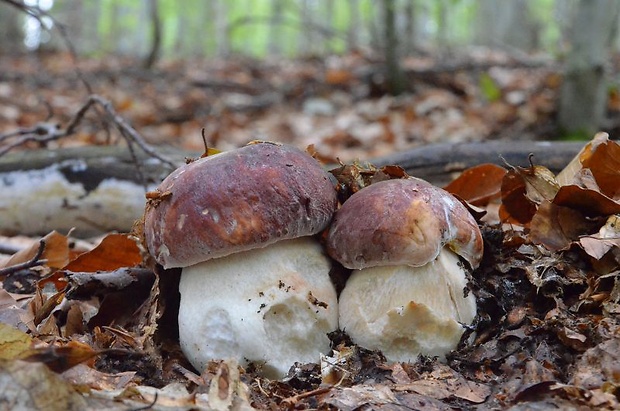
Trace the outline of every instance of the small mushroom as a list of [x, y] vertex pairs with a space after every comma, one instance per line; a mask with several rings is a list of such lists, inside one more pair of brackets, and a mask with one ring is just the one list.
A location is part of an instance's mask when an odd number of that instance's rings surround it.
[[316, 160], [296, 148], [273, 143], [259, 142], [238, 149], [202, 158], [177, 169], [160, 184], [145, 212], [145, 241], [151, 255], [165, 268], [182, 267], [180, 283], [179, 338], [182, 350], [191, 363], [200, 371], [212, 359], [236, 358], [242, 365], [252, 361], [261, 364], [264, 375], [274, 378], [282, 377], [294, 363], [318, 361], [320, 353], [328, 352], [330, 344], [327, 334], [337, 329], [337, 295], [329, 276], [331, 262], [313, 235], [322, 231], [329, 223], [337, 206], [336, 194], [328, 175]]
[[457, 346], [466, 325], [472, 322], [476, 314], [476, 299], [467, 289], [466, 263], [471, 269], [477, 267], [482, 257], [483, 245], [481, 234], [475, 220], [464, 206], [454, 197], [445, 191], [417, 178], [387, 180], [372, 184], [352, 195], [336, 213], [327, 237], [327, 253], [346, 267], [354, 270], [339, 298], [339, 327], [347, 332], [355, 343], [369, 349], [381, 350], [389, 361], [415, 361], [419, 354], [442, 357]]

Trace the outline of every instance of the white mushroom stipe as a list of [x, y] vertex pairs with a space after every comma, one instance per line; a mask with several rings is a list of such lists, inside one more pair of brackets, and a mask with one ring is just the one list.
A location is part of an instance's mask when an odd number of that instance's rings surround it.
[[435, 260], [421, 267], [413, 267], [404, 265], [375, 267], [354, 271], [340, 297], [340, 327], [350, 335], [358, 345], [370, 349], [381, 350], [390, 361], [411, 361], [417, 353], [444, 358], [446, 353], [456, 347], [465, 329], [463, 324], [471, 324], [476, 314], [476, 302], [472, 293], [464, 297], [466, 286], [466, 275], [457, 255], [447, 249], [443, 249]]
[[330, 343], [326, 334], [338, 328], [337, 296], [329, 276], [330, 262], [314, 238], [307, 237], [293, 240], [282, 241], [265, 248], [248, 251], [183, 268], [180, 284], [181, 301], [179, 316], [180, 347], [197, 370], [202, 370], [210, 359], [241, 358], [241, 364], [246, 365], [251, 361], [263, 366], [263, 375], [272, 378], [282, 378], [295, 362], [317, 362], [321, 352], [328, 352]]

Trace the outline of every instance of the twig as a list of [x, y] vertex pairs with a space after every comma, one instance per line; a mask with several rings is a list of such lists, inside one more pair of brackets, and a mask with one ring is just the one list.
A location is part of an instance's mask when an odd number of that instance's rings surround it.
[[309, 391], [298, 394], [291, 397], [286, 398], [282, 400], [282, 403], [294, 407], [300, 400], [308, 398], [327, 393], [333, 389], [333, 386], [327, 387], [322, 387]]
[[126, 139], [138, 145], [142, 151], [159, 160], [163, 163], [173, 168], [173, 169], [177, 167], [175, 163], [168, 159], [162, 156], [153, 149], [134, 128], [127, 123], [123, 117], [119, 116], [113, 108], [110, 102], [98, 95], [91, 95], [88, 99], [100, 104], [112, 119], [117, 128]]
[[[32, 141], [43, 144], [69, 136], [73, 134], [89, 109], [92, 107], [100, 106], [111, 121], [129, 145], [136, 144], [139, 148], [150, 156], [157, 159], [164, 164], [174, 169], [178, 166], [175, 163], [167, 158], [161, 155], [152, 147], [143, 138], [124, 118], [117, 114], [110, 102], [99, 95], [93, 94], [88, 99], [84, 105], [77, 111], [64, 130], [53, 124], [47, 123], [42, 123], [34, 127], [10, 132], [4, 134], [0, 134], [0, 143], [11, 138], [19, 136], [21, 137], [0, 149], [0, 157], [15, 148]], [[130, 147], [138, 172], [142, 174], [136, 157], [133, 151], [133, 147]]]
[[44, 240], [40, 240], [38, 249], [34, 257], [28, 261], [7, 267], [0, 269], [0, 278], [4, 278], [21, 270], [30, 268], [44, 264], [46, 260], [42, 260], [41, 257], [43, 254], [46, 245]]
[[132, 411], [140, 411], [152, 409], [156, 404], [158, 400], [158, 393], [157, 390], [154, 394], [154, 399], [147, 405], [143, 407], [129, 409]]

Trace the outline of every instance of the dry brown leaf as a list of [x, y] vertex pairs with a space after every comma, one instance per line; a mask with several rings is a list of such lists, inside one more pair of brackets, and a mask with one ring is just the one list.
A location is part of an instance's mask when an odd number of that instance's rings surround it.
[[575, 209], [580, 211], [587, 216], [607, 216], [620, 213], [620, 201], [615, 201], [600, 192], [588, 189], [585, 189], [575, 185], [568, 185], [560, 188], [553, 200], [554, 204]]
[[620, 215], [611, 215], [607, 220], [606, 223], [596, 234], [589, 236], [584, 236], [579, 239], [579, 243], [586, 253], [596, 259], [599, 260], [610, 250], [615, 247], [620, 249]]
[[528, 225], [535, 213], [537, 208], [535, 203], [528, 199], [526, 195], [526, 184], [522, 177], [514, 169], [507, 172], [502, 181], [501, 192], [502, 203], [499, 210], [499, 215], [502, 222], [517, 223], [523, 225]]
[[132, 381], [136, 375], [136, 371], [131, 371], [112, 374], [101, 372], [84, 364], [79, 364], [62, 373], [62, 377], [67, 381], [71, 383], [75, 386], [86, 387], [90, 389], [106, 391], [112, 391], [122, 389], [128, 386]]
[[466, 380], [458, 375], [457, 377], [438, 380], [430, 379], [421, 379], [408, 384], [400, 385], [396, 385], [394, 388], [395, 391], [412, 391], [418, 394], [441, 400], [446, 399], [451, 397], [455, 397], [463, 399], [473, 403], [480, 403], [484, 402], [491, 392], [490, 388], [485, 385]]
[[100, 353], [92, 349], [89, 345], [76, 341], [70, 341], [63, 346], [51, 345], [32, 349], [21, 358], [25, 361], [34, 362], [40, 362], [46, 365], [52, 370], [59, 373], [65, 371], [78, 364], [89, 361], [90, 366], [94, 366], [94, 359]]
[[64, 267], [64, 270], [76, 272], [85, 272], [110, 271], [126, 267], [133, 267], [139, 264], [142, 260], [139, 249], [136, 242], [130, 235], [124, 234], [109, 234], [92, 250], [79, 256]]
[[0, 289], [0, 323], [4, 323], [23, 331], [34, 329], [34, 315], [28, 310], [22, 307], [11, 294], [6, 291], [7, 290]]
[[609, 140], [607, 133], [598, 133], [557, 176], [557, 181], [562, 185], [579, 184], [580, 176], [584, 169], [588, 169], [603, 194], [612, 199], [620, 199], [620, 145], [615, 141]]
[[573, 241], [577, 241], [579, 237], [591, 231], [592, 227], [592, 223], [579, 211], [571, 208], [560, 206], [548, 201], [544, 201], [539, 207], [531, 222], [530, 238], [534, 243], [543, 245], [548, 249], [552, 251], [557, 251], [568, 248]]
[[24, 353], [31, 349], [32, 343], [32, 338], [27, 334], [7, 324], [0, 322], [0, 359], [5, 360], [16, 359], [21, 358]]
[[85, 399], [81, 396], [68, 384], [41, 363], [33, 363], [22, 361], [14, 361], [0, 360], [0, 380], [2, 384], [2, 397], [3, 405], [10, 404], [9, 409], [19, 410], [50, 411], [80, 411], [88, 409]]
[[559, 339], [564, 345], [573, 349], [579, 352], [587, 351], [586, 350], [590, 344], [586, 336], [569, 328], [565, 326], [557, 331], [557, 335]]
[[330, 85], [335, 86], [346, 86], [355, 80], [355, 76], [352, 72], [347, 69], [341, 68], [328, 68], [325, 73], [325, 82]]
[[593, 143], [593, 152], [586, 158], [582, 159], [583, 166], [590, 169], [602, 193], [611, 198], [616, 200], [620, 199], [620, 145], [618, 142], [606, 139], [595, 146]]
[[367, 408], [363, 406], [379, 406], [385, 404], [401, 405], [392, 390], [388, 386], [381, 384], [374, 384], [372, 385], [358, 385], [348, 388], [336, 390], [331, 390], [323, 399], [323, 404], [331, 405], [337, 409], [342, 410], [354, 410]]
[[572, 376], [571, 383], [589, 389], [598, 388], [602, 387], [605, 382], [611, 382], [620, 383], [620, 340], [616, 338], [602, 342], [596, 346], [588, 349], [575, 364], [575, 370]]
[[555, 180], [555, 177], [550, 170], [543, 166], [535, 166], [533, 165], [527, 168], [517, 167], [514, 169], [524, 180], [526, 188], [526, 197], [535, 204], [539, 204], [545, 201], [551, 201], [555, 196], [560, 186]]
[[[59, 269], [66, 265], [69, 261], [70, 257], [69, 242], [67, 237], [55, 231], [52, 231], [41, 239], [46, 244], [41, 259], [46, 260], [45, 265], [53, 269]], [[2, 264], [0, 268], [7, 267], [30, 261], [35, 257], [40, 246], [39, 242], [33, 244], [28, 248], [17, 252]]]
[[444, 188], [447, 191], [456, 195], [475, 206], [485, 206], [491, 201], [501, 196], [502, 181], [507, 172], [505, 168], [492, 164], [481, 164], [464, 171], [461, 175]]

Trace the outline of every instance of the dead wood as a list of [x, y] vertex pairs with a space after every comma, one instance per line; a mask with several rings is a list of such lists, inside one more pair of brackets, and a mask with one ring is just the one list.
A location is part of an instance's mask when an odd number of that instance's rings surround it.
[[380, 166], [395, 164], [402, 166], [408, 174], [425, 179], [433, 184], [442, 186], [448, 183], [457, 175], [464, 170], [473, 166], [485, 163], [491, 163], [503, 166], [509, 165], [525, 167], [529, 166], [528, 155], [533, 154], [533, 163], [545, 166], [555, 173], [559, 172], [577, 153], [585, 144], [581, 142], [518, 141], [487, 141], [481, 142], [450, 144], [451, 143], [429, 145], [394, 154], [371, 161], [375, 165]]
[[[436, 185], [444, 185], [465, 169], [483, 163], [488, 163], [527, 167], [529, 163], [528, 156], [534, 154], [533, 163], [542, 165], [554, 172], [560, 171], [577, 153], [584, 146], [583, 142], [513, 141], [489, 141], [481, 142], [451, 144], [447, 143], [428, 145], [374, 159], [367, 160], [377, 166], [396, 164], [402, 166], [408, 174], [425, 179]], [[72, 179], [87, 184], [95, 184], [107, 178], [115, 178], [140, 183], [136, 170], [135, 160], [127, 148], [122, 146], [87, 146], [54, 150], [31, 150], [8, 154], [0, 158], [0, 175], [13, 171], [36, 170], [59, 164], [77, 164], [80, 160], [85, 166], [78, 170], [74, 167]], [[148, 182], [156, 182], [171, 171], [169, 163], [165, 164], [145, 153], [135, 152]], [[158, 148], [158, 152], [178, 165], [183, 163], [185, 158], [197, 158], [201, 153], [194, 153], [173, 148]]]
[[[169, 160], [165, 163], [140, 149], [133, 152], [122, 146], [86, 146], [55, 150], [34, 150], [10, 153], [0, 158], [0, 190], [7, 194], [0, 202], [0, 207], [10, 218], [0, 218], [0, 234], [42, 235], [52, 230], [68, 230], [76, 227], [75, 236], [98, 235], [112, 230], [129, 231], [133, 222], [139, 218], [144, 206], [146, 189], [152, 189], [171, 171], [170, 164], [182, 165], [188, 157], [196, 158], [200, 155], [171, 148], [157, 150]], [[569, 142], [494, 141], [488, 142], [453, 144], [435, 144], [398, 153], [369, 161], [378, 166], [396, 164], [402, 166], [411, 175], [425, 179], [439, 186], [445, 185], [465, 169], [483, 163], [518, 166], [528, 166], [530, 153], [534, 154], [533, 161], [556, 172], [562, 169], [574, 156], [584, 144]], [[46, 184], [55, 186], [56, 194], [44, 194]], [[63, 197], [50, 199], [50, 195]]]

